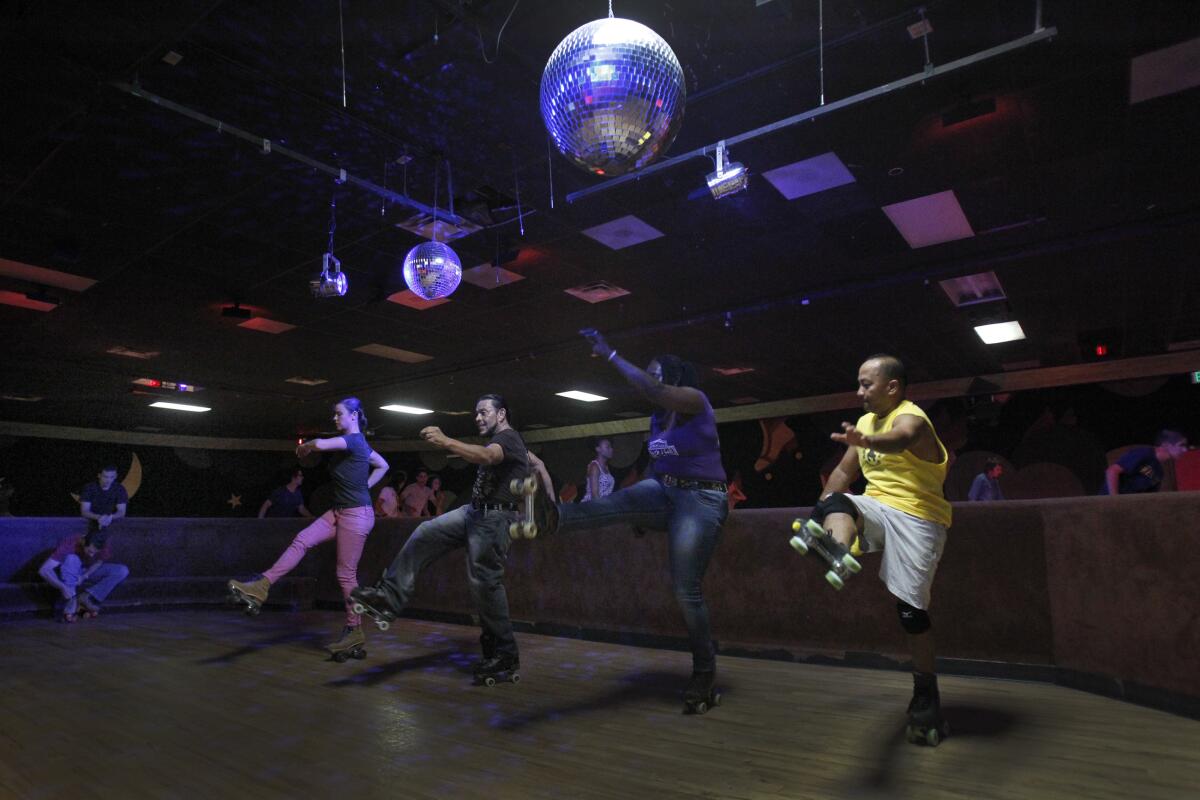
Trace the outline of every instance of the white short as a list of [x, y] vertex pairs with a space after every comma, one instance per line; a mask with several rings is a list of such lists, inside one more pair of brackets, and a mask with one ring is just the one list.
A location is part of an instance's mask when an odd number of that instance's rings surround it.
[[891, 593], [901, 600], [919, 609], [929, 609], [931, 586], [944, 548], [947, 532], [944, 526], [912, 515], [889, 506], [870, 496], [846, 495], [860, 511], [864, 520], [864, 532], [860, 546], [865, 552], [884, 551], [879, 575]]

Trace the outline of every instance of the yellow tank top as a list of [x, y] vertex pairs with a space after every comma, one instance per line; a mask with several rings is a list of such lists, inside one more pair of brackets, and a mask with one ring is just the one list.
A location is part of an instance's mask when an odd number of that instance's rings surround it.
[[894, 454], [879, 453], [871, 449], [858, 448], [858, 457], [861, 470], [868, 483], [865, 494], [889, 506], [920, 518], [950, 527], [952, 517], [950, 504], [945, 499], [942, 489], [948, 465], [947, 452], [925, 412], [913, 402], [904, 400], [885, 417], [879, 419], [875, 413], [867, 413], [858, 420], [857, 429], [868, 435], [885, 433], [891, 430], [895, 419], [901, 415], [912, 415], [923, 419], [933, 434], [941, 455], [941, 460], [937, 463], [922, 460], [908, 450]]

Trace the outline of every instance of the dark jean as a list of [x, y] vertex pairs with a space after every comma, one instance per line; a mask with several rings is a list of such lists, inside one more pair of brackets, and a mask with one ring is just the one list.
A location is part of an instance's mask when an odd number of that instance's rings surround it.
[[688, 631], [695, 671], [704, 671], [716, 668], [708, 610], [703, 598], [701, 585], [711, 557], [719, 540], [723, 524], [728, 514], [726, 493], [714, 490], [698, 490], [667, 487], [653, 479], [647, 479], [606, 497], [586, 503], [559, 505], [559, 532], [565, 533], [623, 523], [655, 530], [666, 530], [668, 535], [672, 585]]
[[402, 610], [414, 594], [416, 578], [427, 565], [454, 549], [467, 547], [470, 592], [476, 605], [484, 635], [496, 642], [496, 654], [516, 657], [518, 653], [510, 618], [507, 597], [503, 581], [510, 540], [507, 527], [517, 518], [516, 511], [474, 510], [468, 504], [420, 524], [399, 552], [379, 585], [386, 593], [396, 611]]

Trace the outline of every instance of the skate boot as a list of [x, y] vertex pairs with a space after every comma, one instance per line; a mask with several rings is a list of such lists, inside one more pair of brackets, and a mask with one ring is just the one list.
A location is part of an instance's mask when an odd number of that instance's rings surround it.
[[495, 637], [488, 633], [484, 632], [479, 638], [482, 655], [482, 663], [493, 659], [496, 655], [497, 642]]
[[360, 660], [366, 657], [367, 653], [363, 646], [365, 642], [365, 636], [360, 626], [347, 626], [343, 629], [341, 637], [337, 641], [327, 644], [326, 648], [330, 653], [333, 660], [338, 663], [342, 663], [351, 658]]
[[77, 597], [73, 596], [64, 602], [60, 620], [66, 623], [74, 623], [77, 618], [78, 604]]
[[80, 617], [95, 618], [100, 613], [100, 606], [98, 602], [94, 600], [88, 592], [84, 591], [79, 593], [76, 599], [81, 610], [79, 614]]
[[232, 602], [245, 604], [245, 613], [249, 616], [257, 616], [260, 612], [262, 606], [266, 601], [271, 584], [264, 576], [253, 581], [245, 582], [230, 580], [227, 584]]
[[380, 585], [367, 587], [359, 586], [351, 591], [352, 609], [355, 614], [366, 614], [373, 619], [379, 630], [384, 631], [388, 630], [392, 621], [398, 616], [399, 612], [394, 609], [387, 594]]
[[519, 666], [519, 657], [514, 655], [498, 654], [484, 660], [476, 666], [474, 673], [474, 681], [476, 685], [482, 684], [488, 687], [494, 687], [498, 681], [507, 680], [515, 684], [520, 681]]
[[805, 520], [797, 519], [792, 523], [792, 529], [795, 534], [788, 543], [803, 556], [812, 551], [816, 552], [830, 567], [825, 576], [826, 581], [835, 589], [839, 590], [843, 588], [847, 579], [861, 571], [861, 564], [819, 523], [812, 519]]
[[931, 673], [913, 672], [914, 689], [913, 696], [907, 709], [908, 721], [906, 729], [906, 737], [908, 742], [936, 747], [950, 732], [949, 725], [942, 716], [936, 675]]
[[683, 713], [688, 714], [704, 714], [710, 709], [720, 705], [721, 701], [721, 693], [714, 688], [715, 670], [707, 670], [705, 671], [694, 671], [684, 692], [684, 704]]

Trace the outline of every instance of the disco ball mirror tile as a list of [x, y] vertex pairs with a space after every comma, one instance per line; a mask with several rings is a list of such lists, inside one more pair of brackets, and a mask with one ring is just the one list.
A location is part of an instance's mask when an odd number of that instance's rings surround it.
[[414, 294], [427, 300], [432, 300], [448, 296], [453, 293], [460, 283], [462, 272], [460, 259], [450, 247], [440, 242], [426, 242], [413, 247], [404, 259], [403, 273], [406, 284]]
[[540, 90], [540, 108], [547, 129], [558, 150], [577, 166], [597, 175], [617, 176], [639, 169], [655, 159], [668, 148], [681, 127], [687, 90], [680, 63], [667, 43], [651, 29], [633, 20], [607, 17], [587, 24], [570, 33], [554, 50], [543, 73]]

